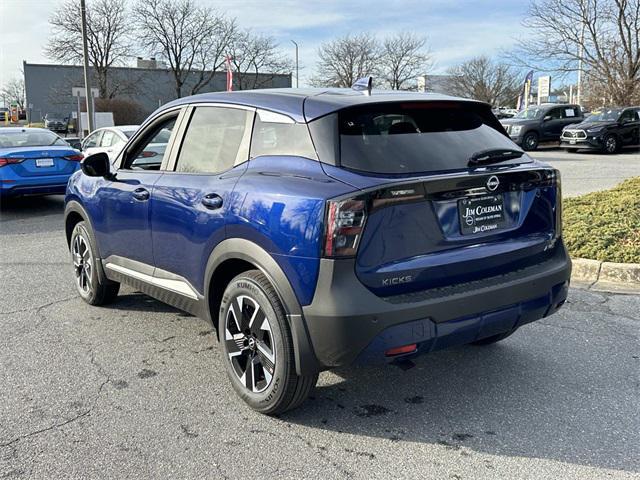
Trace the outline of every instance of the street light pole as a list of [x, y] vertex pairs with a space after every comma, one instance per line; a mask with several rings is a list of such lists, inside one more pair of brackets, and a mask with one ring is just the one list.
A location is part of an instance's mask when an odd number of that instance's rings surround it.
[[85, 94], [89, 132], [94, 131], [94, 112], [89, 72], [88, 48], [87, 41], [86, 9], [85, 0], [84, 0], [80, 0], [81, 14], [81, 25], [83, 49], [83, 64], [85, 88]]
[[299, 88], [299, 54], [298, 56], [299, 48], [297, 43], [293, 40], [290, 41], [295, 45], [295, 59], [296, 79], [296, 88]]

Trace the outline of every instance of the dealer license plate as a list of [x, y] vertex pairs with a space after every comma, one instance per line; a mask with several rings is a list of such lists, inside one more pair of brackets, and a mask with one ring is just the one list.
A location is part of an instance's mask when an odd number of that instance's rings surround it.
[[479, 197], [471, 197], [462, 199], [458, 201], [458, 210], [461, 229], [461, 233], [464, 235], [493, 231], [502, 229], [505, 225], [504, 204], [502, 195], [486, 195]]

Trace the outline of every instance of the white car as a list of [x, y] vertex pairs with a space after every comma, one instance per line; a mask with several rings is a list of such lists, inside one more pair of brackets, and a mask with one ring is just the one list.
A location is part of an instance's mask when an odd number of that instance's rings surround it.
[[139, 127], [138, 125], [125, 125], [121, 126], [106, 127], [95, 130], [82, 141], [82, 151], [85, 156], [101, 152], [106, 152], [111, 160], [114, 160], [120, 152], [130, 137], [136, 132]]

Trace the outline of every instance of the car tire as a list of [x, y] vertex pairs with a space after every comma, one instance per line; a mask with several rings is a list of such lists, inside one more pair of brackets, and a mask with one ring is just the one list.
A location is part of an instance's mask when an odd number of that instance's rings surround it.
[[612, 154], [617, 153], [620, 147], [620, 143], [618, 139], [615, 135], [609, 134], [604, 138], [603, 143], [603, 152], [607, 154]]
[[109, 280], [105, 277], [102, 267], [96, 254], [97, 250], [95, 246], [96, 244], [92, 232], [85, 222], [81, 221], [76, 224], [71, 234], [70, 249], [73, 264], [74, 268], [76, 289], [84, 301], [92, 305], [103, 305], [112, 302], [118, 295], [120, 284]]
[[517, 329], [516, 327], [515, 329], [499, 334], [488, 337], [473, 342], [470, 344], [477, 346], [484, 346], [493, 344], [505, 339], [513, 334]]
[[536, 150], [538, 146], [539, 140], [538, 134], [535, 132], [529, 132], [524, 135], [522, 142], [522, 148], [526, 151], [532, 151]]
[[318, 374], [299, 376], [296, 372], [292, 337], [285, 311], [276, 291], [264, 274], [258, 270], [251, 270], [238, 275], [228, 284], [223, 295], [218, 318], [218, 334], [222, 347], [223, 359], [228, 376], [235, 391], [253, 410], [269, 415], [275, 415], [297, 407], [305, 400], [317, 382]]

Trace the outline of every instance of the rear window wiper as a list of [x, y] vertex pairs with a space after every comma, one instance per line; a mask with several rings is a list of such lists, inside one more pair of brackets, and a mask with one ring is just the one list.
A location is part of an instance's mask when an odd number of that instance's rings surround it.
[[524, 153], [524, 151], [512, 149], [490, 149], [477, 152], [472, 155], [468, 162], [468, 166], [474, 166], [492, 164], [507, 160], [521, 157]]

